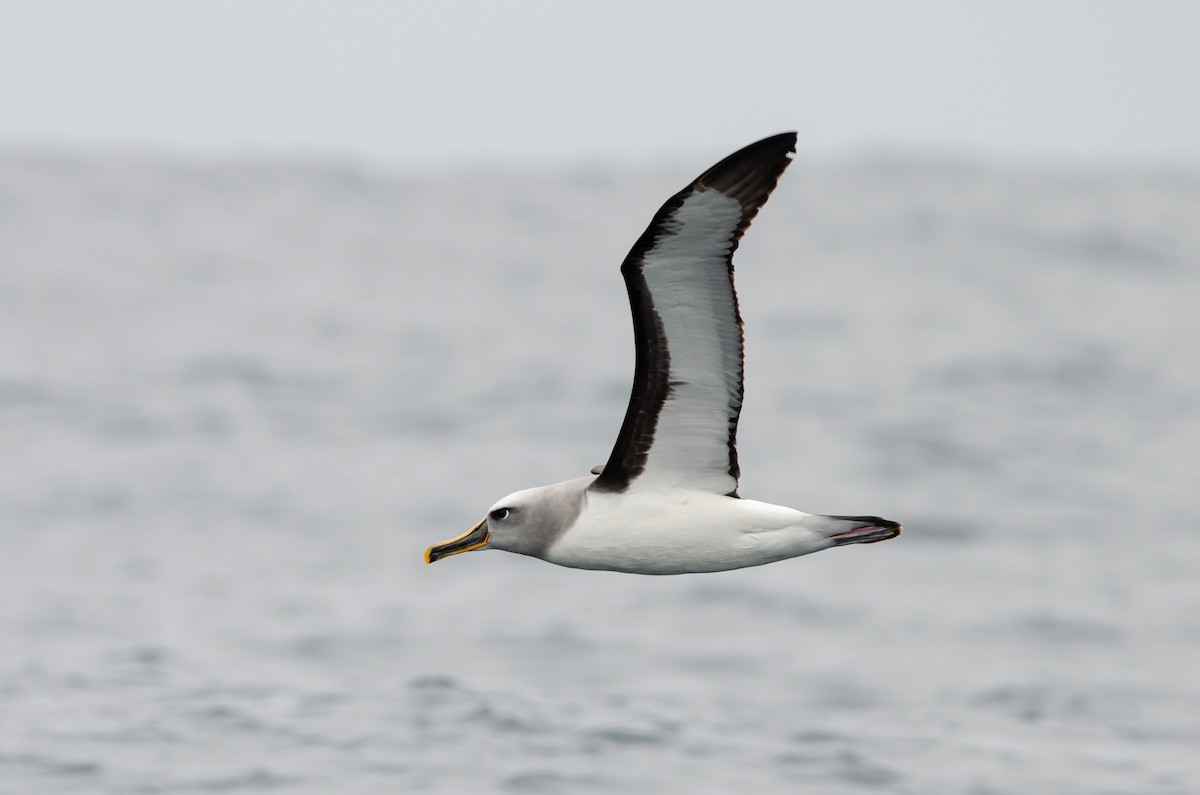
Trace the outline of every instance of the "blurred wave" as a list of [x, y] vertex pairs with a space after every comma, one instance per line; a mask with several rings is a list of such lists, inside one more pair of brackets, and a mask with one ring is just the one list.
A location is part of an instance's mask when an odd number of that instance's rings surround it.
[[468, 555], [427, 569], [422, 548], [468, 527], [494, 499], [517, 488], [574, 477], [605, 459], [623, 413], [632, 364], [631, 330], [618, 264], [661, 201], [693, 175], [665, 170], [388, 174], [326, 163], [203, 162], [4, 151], [0, 161], [0, 793], [797, 791], [918, 793], [1193, 792], [1200, 731], [1200, 548], [1194, 460], [1199, 431], [1200, 176], [1160, 172], [1061, 170], [895, 158], [795, 164], [738, 252], [738, 282], [747, 330], [747, 400], [740, 435], [744, 495], [818, 512], [879, 514], [904, 520], [907, 534], [895, 542], [720, 575], [657, 579], [560, 569], [516, 556]]

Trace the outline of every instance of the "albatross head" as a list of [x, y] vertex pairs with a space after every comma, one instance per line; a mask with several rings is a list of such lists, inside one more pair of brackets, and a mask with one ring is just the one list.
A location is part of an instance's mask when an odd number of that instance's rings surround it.
[[532, 489], [510, 495], [497, 502], [483, 519], [468, 531], [453, 539], [430, 547], [425, 552], [425, 563], [431, 563], [442, 558], [479, 549], [494, 548], [539, 557], [556, 535], [551, 512], [543, 502], [530, 497], [543, 489]]
[[492, 548], [541, 558], [562, 532], [573, 523], [582, 508], [587, 486], [595, 479], [590, 476], [572, 481], [515, 492], [495, 503], [484, 518], [468, 531], [453, 539], [430, 547], [425, 552], [426, 564], [449, 556], [474, 550]]

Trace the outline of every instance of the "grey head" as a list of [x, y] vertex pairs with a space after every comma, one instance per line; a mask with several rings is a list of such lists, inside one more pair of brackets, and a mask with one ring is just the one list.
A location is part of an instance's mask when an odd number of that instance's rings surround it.
[[427, 564], [445, 557], [478, 549], [492, 548], [542, 558], [562, 533], [573, 524], [583, 508], [588, 487], [596, 478], [589, 476], [551, 485], [527, 489], [513, 493], [495, 503], [481, 521], [465, 533], [451, 540], [430, 547], [424, 555]]

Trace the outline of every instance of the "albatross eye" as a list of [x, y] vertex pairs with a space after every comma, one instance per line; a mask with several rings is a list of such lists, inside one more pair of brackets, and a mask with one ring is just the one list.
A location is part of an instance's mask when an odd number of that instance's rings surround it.
[[490, 516], [491, 519], [497, 521], [502, 521], [508, 518], [511, 512], [509, 508], [499, 508], [491, 511]]

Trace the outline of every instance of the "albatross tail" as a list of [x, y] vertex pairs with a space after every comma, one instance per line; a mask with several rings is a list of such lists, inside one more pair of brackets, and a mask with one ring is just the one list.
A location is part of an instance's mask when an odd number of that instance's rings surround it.
[[890, 539], [902, 534], [902, 527], [899, 523], [879, 517], [868, 516], [811, 515], [805, 519], [804, 524], [811, 529], [822, 534], [837, 546], [862, 543], [873, 543]]

